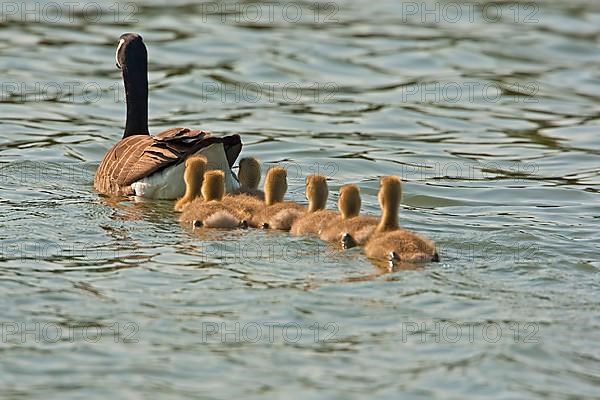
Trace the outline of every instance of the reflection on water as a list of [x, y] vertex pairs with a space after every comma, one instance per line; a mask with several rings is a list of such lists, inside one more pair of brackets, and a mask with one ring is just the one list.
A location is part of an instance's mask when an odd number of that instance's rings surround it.
[[[55, 9], [52, 2], [21, 3], [4, 3], [0, 15], [0, 227], [1, 347], [3, 351], [0, 379], [4, 397], [131, 396], [197, 397], [208, 390], [212, 397], [300, 394], [313, 397], [394, 396], [401, 390], [415, 398], [529, 398], [533, 397], [590, 398], [597, 396], [599, 355], [596, 347], [599, 233], [597, 227], [600, 178], [598, 141], [600, 92], [599, 5], [592, 0], [529, 2], [291, 2], [287, 3], [160, 1], [85, 3]], [[365, 213], [376, 214], [378, 177], [397, 174], [405, 181], [401, 225], [435, 239], [442, 262], [408, 270], [373, 264], [358, 249], [342, 252], [315, 239], [261, 231], [195, 231], [180, 225], [170, 203], [105, 198], [92, 191], [93, 174], [103, 154], [121, 135], [124, 122], [123, 88], [114, 63], [115, 39], [125, 31], [141, 32], [150, 51], [150, 127], [153, 133], [172, 126], [198, 127], [220, 134], [241, 133], [245, 152], [261, 158], [264, 170], [277, 163], [289, 169], [290, 199], [304, 202], [304, 176], [317, 172], [329, 176], [332, 209], [340, 186], [351, 181], [360, 185]]]

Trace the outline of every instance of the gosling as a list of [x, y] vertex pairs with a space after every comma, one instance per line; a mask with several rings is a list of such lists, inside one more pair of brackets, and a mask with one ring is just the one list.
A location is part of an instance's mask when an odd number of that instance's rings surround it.
[[207, 159], [203, 156], [191, 156], [186, 159], [185, 163], [184, 180], [186, 187], [184, 196], [179, 199], [174, 206], [174, 211], [181, 212], [186, 206], [197, 198], [202, 198], [201, 189], [205, 172], [207, 168]]
[[[293, 223], [290, 233], [296, 235], [319, 235], [324, 227], [339, 223], [341, 219], [340, 215], [333, 211], [325, 209], [328, 191], [325, 177], [314, 176], [309, 186], [309, 177], [307, 177], [306, 192], [306, 196], [309, 202], [309, 211]], [[354, 203], [358, 201], [358, 207], [354, 214], [354, 210], [349, 210], [352, 216], [358, 215], [358, 210], [360, 207], [360, 197], [356, 198], [352, 198], [352, 185], [346, 185], [340, 189], [340, 194], [338, 204], [341, 212], [346, 202]], [[358, 188], [354, 187], [358, 197]]]
[[205, 172], [201, 188], [202, 198], [197, 198], [185, 207], [180, 218], [181, 222], [191, 223], [194, 228], [200, 227], [229, 229], [243, 227], [240, 213], [224, 204], [222, 200], [225, 191], [224, 174], [222, 170], [211, 170]]
[[345, 250], [360, 245], [364, 245], [379, 222], [378, 218], [374, 216], [359, 216], [361, 204], [360, 193], [359, 188], [355, 185], [346, 185], [340, 189], [340, 197], [338, 201], [338, 207], [340, 211], [340, 220], [334, 221], [322, 229], [320, 236], [322, 240], [334, 243], [340, 243]]
[[259, 161], [254, 157], [245, 157], [240, 160], [239, 167], [238, 178], [240, 182], [240, 187], [233, 192], [233, 194], [245, 194], [259, 199], [264, 201], [264, 192], [259, 189], [258, 188], [261, 176], [261, 167]]
[[365, 253], [368, 257], [376, 259], [388, 259], [390, 270], [399, 263], [419, 263], [433, 261], [440, 261], [433, 242], [415, 233], [403, 230], [398, 225], [398, 214], [402, 194], [400, 178], [393, 176], [381, 177], [378, 198], [382, 212], [380, 221], [365, 246]]
[[284, 168], [278, 167], [273, 167], [267, 173], [264, 186], [265, 198], [265, 207], [252, 217], [252, 225], [268, 229], [289, 230], [294, 221], [305, 212], [305, 208], [293, 202], [284, 201], [284, 196], [287, 189], [287, 172]]
[[223, 204], [234, 209], [241, 214], [243, 221], [250, 226], [257, 227], [252, 221], [252, 217], [265, 207], [264, 202], [264, 192], [258, 190], [258, 186], [261, 174], [260, 165], [255, 157], [240, 159], [240, 167], [238, 176], [240, 181], [240, 188], [232, 194], [228, 194], [223, 197]]

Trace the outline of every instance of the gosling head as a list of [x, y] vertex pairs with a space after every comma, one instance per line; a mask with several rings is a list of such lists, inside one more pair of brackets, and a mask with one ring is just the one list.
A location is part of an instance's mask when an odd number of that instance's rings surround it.
[[272, 167], [267, 173], [265, 180], [264, 188], [265, 194], [265, 202], [267, 206], [280, 202], [282, 202], [286, 191], [287, 191], [287, 172], [284, 168], [280, 167]]
[[326, 177], [319, 175], [310, 175], [306, 177], [306, 197], [309, 202], [309, 207], [308, 211], [313, 212], [319, 210], [325, 209], [328, 195], [329, 191], [327, 186]]
[[220, 201], [223, 196], [225, 191], [224, 184], [224, 172], [220, 170], [211, 170], [204, 173], [204, 180], [202, 186], [202, 194], [205, 201], [214, 201], [212, 200]]
[[380, 188], [378, 194], [378, 198], [382, 211], [382, 218], [378, 230], [380, 231], [398, 229], [398, 217], [397, 217], [402, 195], [401, 182], [399, 178], [395, 176], [387, 176], [380, 179]]
[[342, 219], [345, 219], [355, 217], [359, 215], [361, 204], [360, 191], [357, 185], [352, 184], [348, 184], [341, 187], [339, 193], [338, 206]]
[[184, 180], [186, 185], [186, 196], [188, 193], [188, 191], [192, 191], [193, 197], [197, 197], [201, 195], [201, 188], [207, 166], [207, 159], [203, 156], [191, 156], [186, 159], [185, 164]]
[[190, 202], [202, 196], [201, 189], [206, 169], [207, 161], [205, 157], [201, 156], [191, 156], [186, 159], [185, 164], [184, 178], [185, 186], [186, 187], [184, 196], [177, 201], [174, 207], [176, 211], [180, 211]]
[[261, 175], [261, 168], [260, 164], [256, 158], [252, 157], [248, 157], [246, 158], [242, 158], [239, 163], [239, 170], [238, 177], [240, 181], [241, 188], [245, 189], [254, 190], [258, 189], [259, 184]]
[[401, 201], [402, 193], [401, 186], [401, 182], [399, 178], [395, 176], [385, 176], [380, 179], [380, 187], [378, 195], [378, 198], [381, 208], [389, 211], [398, 209]]

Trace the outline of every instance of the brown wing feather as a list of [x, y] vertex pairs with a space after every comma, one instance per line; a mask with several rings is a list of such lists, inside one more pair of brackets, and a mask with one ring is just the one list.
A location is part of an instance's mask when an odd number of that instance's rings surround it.
[[130, 185], [167, 167], [183, 162], [186, 157], [213, 143], [223, 143], [230, 167], [234, 163], [241, 150], [242, 145], [239, 135], [234, 135], [220, 138], [211, 136], [208, 132], [183, 128], [171, 128], [160, 133], [155, 136], [141, 135], [134, 135], [121, 140], [108, 151], [97, 170], [94, 182], [95, 189], [102, 193], [120, 195], [133, 195]]

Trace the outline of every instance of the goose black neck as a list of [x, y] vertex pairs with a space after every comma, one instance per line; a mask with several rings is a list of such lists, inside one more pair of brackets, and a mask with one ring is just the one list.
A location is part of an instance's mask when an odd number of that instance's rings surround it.
[[133, 65], [129, 65], [123, 69], [123, 76], [127, 108], [126, 124], [123, 138], [135, 135], [149, 135], [148, 124], [148, 89], [147, 66], [147, 62], [141, 60]]

